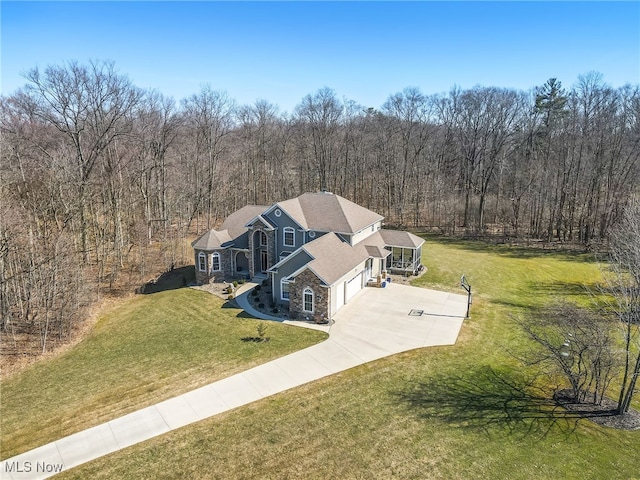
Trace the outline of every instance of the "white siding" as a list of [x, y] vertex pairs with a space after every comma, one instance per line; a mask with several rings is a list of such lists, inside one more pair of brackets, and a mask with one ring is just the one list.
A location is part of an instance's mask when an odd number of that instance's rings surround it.
[[[342, 307], [349, 299], [344, 296], [348, 287], [347, 282], [355, 277], [360, 279], [360, 283], [356, 282], [352, 287], [354, 290], [353, 295], [363, 288], [362, 281], [366, 264], [364, 260], [361, 264], [346, 274], [331, 286], [331, 313], [332, 315]], [[359, 289], [355, 290], [355, 289], [357, 284]], [[342, 289], [342, 293], [338, 291]]]
[[344, 294], [346, 286], [346, 282], [340, 282], [333, 287], [333, 293], [335, 294], [331, 296], [335, 299], [332, 303], [332, 314], [333, 314], [344, 305]]
[[361, 272], [347, 282], [345, 297], [347, 303], [355, 294], [357, 294], [362, 288], [363, 283], [362, 279], [363, 273]]
[[381, 222], [377, 222], [372, 225], [357, 233], [351, 237], [351, 245], [354, 245], [360, 242], [377, 231], [381, 228]]

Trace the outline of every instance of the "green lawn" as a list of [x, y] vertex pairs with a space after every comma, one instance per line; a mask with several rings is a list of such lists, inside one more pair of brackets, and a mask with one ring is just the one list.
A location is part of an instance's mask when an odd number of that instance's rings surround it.
[[[593, 285], [600, 280], [598, 265], [585, 255], [494, 247], [478, 243], [429, 238], [424, 248], [424, 261], [430, 270], [416, 283], [464, 294], [458, 285], [461, 273], [465, 273], [475, 292], [470, 320], [466, 320], [456, 346], [416, 350], [373, 362], [277, 395], [115, 453], [63, 474], [61, 478], [237, 478], [386, 479], [390, 478], [489, 479], [624, 479], [639, 478], [640, 432], [617, 431], [563, 415], [563, 411], [554, 411], [547, 400], [524, 388], [528, 375], [511, 353], [523, 346], [522, 336], [510, 319], [510, 315], [527, 312], [559, 296], [586, 303], [582, 285]], [[157, 355], [159, 363], [169, 354], [157, 345], [144, 358]], [[173, 384], [181, 369], [177, 368], [174, 375], [157, 381], [159, 385]], [[114, 349], [120, 345], [122, 337], [112, 338]], [[43, 363], [41, 374], [52, 369]], [[107, 400], [114, 406], [117, 394]], [[123, 360], [121, 369], [130, 363]], [[637, 398], [633, 407], [640, 408]]]
[[416, 283], [462, 293], [457, 282], [464, 271], [475, 292], [471, 319], [466, 321], [456, 346], [416, 350], [367, 364], [266, 399], [157, 438], [67, 472], [62, 478], [237, 478], [386, 479], [390, 478], [491, 479], [621, 479], [640, 478], [640, 432], [616, 431], [554, 412], [547, 401], [521, 389], [527, 376], [510, 352], [522, 346], [522, 338], [509, 316], [540, 306], [558, 296], [583, 301], [583, 285], [592, 285], [600, 280], [599, 267], [584, 255], [513, 249], [430, 238], [424, 249], [424, 260], [430, 271]]
[[86, 428], [123, 415], [316, 343], [326, 338], [324, 333], [270, 322], [266, 335], [272, 339], [265, 343], [243, 342], [242, 338], [256, 336], [256, 320], [244, 318], [241, 309], [223, 308], [223, 301], [205, 292], [185, 288], [134, 297], [123, 301], [102, 316], [89, 336], [68, 353], [51, 360], [42, 361], [2, 382], [1, 457], [6, 458]]

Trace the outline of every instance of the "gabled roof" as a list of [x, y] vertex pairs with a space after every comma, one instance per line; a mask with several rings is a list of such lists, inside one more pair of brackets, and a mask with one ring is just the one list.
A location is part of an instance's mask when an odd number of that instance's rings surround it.
[[310, 269], [324, 284], [328, 286], [332, 285], [354, 268], [369, 257], [365, 248], [352, 247], [347, 243], [343, 241], [336, 235], [332, 233], [328, 233], [313, 241], [304, 245], [301, 249], [305, 250], [313, 259], [303, 267], [289, 277], [294, 277], [306, 269]]
[[364, 246], [369, 256], [370, 256], [374, 258], [383, 259], [390, 255], [391, 251], [381, 248], [377, 246], [370, 245], [366, 245]]
[[305, 251], [304, 248], [300, 247], [288, 255], [281, 259], [266, 271], [269, 272], [277, 272], [281, 265], [282, 265], [291, 260], [299, 255], [303, 252], [306, 253], [306, 249]]
[[248, 205], [233, 213], [224, 221], [219, 230], [212, 229], [191, 243], [194, 249], [205, 250], [212, 250], [224, 248], [236, 244], [243, 244], [248, 243], [239, 238], [247, 231], [245, 224], [250, 220], [265, 211], [269, 207], [253, 205]]
[[275, 230], [274, 226], [266, 219], [260, 214], [253, 218], [248, 221], [245, 225], [245, 227], [250, 227], [254, 226], [255, 223], [258, 222], [262, 223], [264, 227], [268, 230]]
[[192, 248], [206, 251], [224, 248], [231, 245], [233, 241], [227, 230], [217, 231], [212, 229], [202, 235], [192, 243]]
[[376, 222], [382, 220], [382, 216], [342, 197], [331, 193], [322, 192], [320, 193], [306, 193], [295, 198], [281, 202], [275, 205], [283, 210], [292, 218], [305, 229], [350, 234], [356, 233]]
[[419, 248], [425, 241], [421, 238], [409, 232], [403, 231], [382, 229], [379, 232], [386, 245], [391, 246], [411, 248]]
[[357, 248], [365, 248], [367, 252], [370, 256], [374, 258], [383, 259], [387, 257], [391, 252], [385, 249], [386, 244], [380, 233], [380, 229], [354, 246]]

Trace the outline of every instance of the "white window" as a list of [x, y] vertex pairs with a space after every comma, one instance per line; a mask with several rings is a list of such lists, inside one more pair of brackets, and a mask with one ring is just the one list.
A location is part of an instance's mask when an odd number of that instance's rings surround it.
[[286, 247], [294, 247], [295, 245], [295, 230], [291, 227], [285, 227], [283, 230], [283, 245]]
[[220, 254], [216, 251], [212, 256], [211, 270], [214, 271], [220, 271], [221, 269], [220, 258]]
[[289, 283], [286, 279], [282, 279], [281, 282], [281, 299], [284, 300], [289, 300]]
[[311, 238], [315, 238], [316, 235], [315, 231], [310, 231], [309, 233], [309, 237]]
[[260, 246], [262, 247], [266, 247], [267, 245], [267, 237], [265, 233], [261, 231], [259, 232], [260, 240]]
[[312, 289], [308, 287], [306, 287], [303, 292], [303, 310], [306, 312], [310, 312], [312, 313], [314, 309], [314, 295]]
[[200, 252], [198, 255], [198, 267], [199, 271], [206, 271], [206, 255], [204, 252]]

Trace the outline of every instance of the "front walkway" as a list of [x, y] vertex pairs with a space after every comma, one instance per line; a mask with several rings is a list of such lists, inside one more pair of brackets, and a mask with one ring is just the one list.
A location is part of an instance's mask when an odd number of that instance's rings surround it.
[[249, 294], [253, 288], [258, 284], [254, 282], [247, 282], [237, 289], [235, 300], [238, 306], [250, 315], [256, 318], [281, 322], [286, 324], [324, 331], [329, 333], [330, 329], [329, 325], [323, 325], [312, 322], [289, 320], [281, 317], [273, 316], [257, 310], [252, 306], [249, 300]]
[[[48, 478], [61, 469], [66, 470], [100, 457], [195, 422], [341, 371], [390, 355], [417, 348], [455, 343], [466, 312], [466, 296], [401, 285], [391, 283], [385, 288], [367, 288], [356, 296], [335, 315], [333, 326], [317, 326], [330, 332], [326, 341], [280, 358], [217, 382], [92, 428], [88, 429], [3, 461], [0, 467], [0, 478], [23, 479]], [[244, 303], [239, 294], [239, 305], [246, 307]], [[305, 322], [286, 322], [310, 326]], [[248, 313], [253, 314], [255, 310], [248, 308]]]

